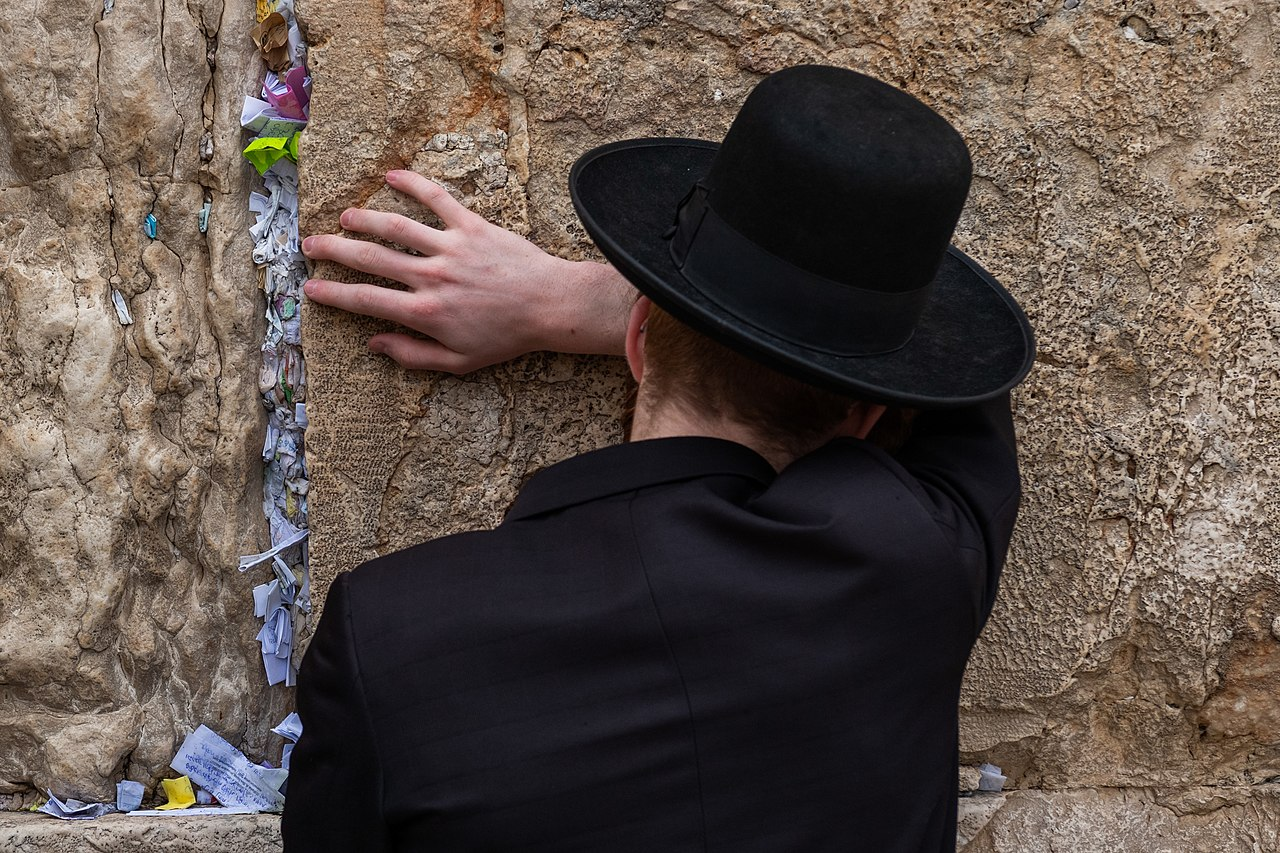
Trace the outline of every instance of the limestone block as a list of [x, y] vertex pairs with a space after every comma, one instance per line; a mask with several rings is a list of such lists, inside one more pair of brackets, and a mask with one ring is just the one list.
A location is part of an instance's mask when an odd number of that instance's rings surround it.
[[[1280, 303], [1275, 199], [1280, 128], [1273, 2], [1029, 3], [754, 0], [528, 0], [365, 4], [336, 0], [307, 6], [318, 95], [304, 150], [304, 231], [331, 232], [344, 205], [367, 203], [405, 211], [381, 186], [384, 169], [409, 166], [436, 176], [467, 204], [570, 258], [592, 254], [564, 188], [569, 164], [588, 147], [631, 135], [719, 137], [760, 75], [796, 62], [823, 61], [863, 70], [915, 93], [954, 121], [971, 144], [977, 177], [955, 241], [998, 275], [1027, 307], [1042, 340], [1038, 365], [1016, 399], [1027, 495], [998, 606], [973, 659], [963, 697], [965, 760], [1002, 765], [1016, 786], [1060, 787], [1252, 783], [1280, 774], [1280, 649], [1271, 627], [1280, 613], [1276, 480]], [[380, 326], [312, 306], [305, 331], [312, 381], [313, 558], [320, 592], [337, 570], [424, 538], [497, 521], [522, 478], [535, 466], [615, 438], [623, 385], [616, 365], [540, 356], [461, 379], [408, 375], [364, 352], [364, 339]]]
[[[152, 784], [186, 732], [205, 722], [258, 756], [280, 745], [267, 731], [285, 712], [283, 694], [266, 694], [249, 594], [255, 579], [236, 572], [236, 555], [262, 549], [260, 449], [264, 422], [255, 394], [262, 301], [250, 257], [246, 204], [252, 170], [240, 162], [238, 117], [241, 98], [253, 92], [261, 72], [247, 35], [254, 11], [250, 2], [118, 3], [107, 13], [101, 0], [75, 0], [55, 5], [20, 0], [0, 7], [0, 283], [0, 762], [0, 805], [28, 803], [45, 786], [67, 797], [110, 798], [123, 775]], [[118, 290], [135, 322], [122, 326], [110, 297]], [[213, 203], [208, 233], [199, 233], [197, 214], [206, 198]], [[150, 241], [142, 230], [148, 212], [159, 220], [159, 239]]]
[[[364, 340], [382, 325], [309, 304], [304, 320], [304, 349], [308, 352], [313, 594], [318, 603], [334, 574], [373, 556], [443, 533], [496, 524], [527, 474], [582, 449], [618, 440], [624, 368], [584, 359], [538, 355], [461, 378], [406, 373], [367, 352]], [[311, 123], [302, 145], [302, 225], [308, 234], [337, 230], [337, 216], [346, 205], [362, 203], [421, 215], [384, 188], [382, 176], [389, 168], [413, 168], [437, 178], [477, 211], [521, 232], [530, 230], [530, 207], [545, 203], [528, 190], [530, 134], [523, 96], [515, 75], [504, 75], [504, 68], [526, 65], [528, 31], [561, 13], [547, 5], [445, 2], [369, 4], [341, 0], [304, 7], [303, 14], [313, 46], [310, 63], [317, 84]], [[315, 275], [358, 280], [320, 264]], [[579, 241], [556, 248], [581, 255], [588, 249]]]
[[962, 742], [974, 757], [1000, 764], [1019, 785], [1051, 787], [1252, 783], [1275, 776], [1280, 768], [1276, 665], [1280, 650], [1269, 628], [1280, 606], [1274, 531], [1276, 521], [1277, 375], [1275, 224], [1267, 188], [1276, 182], [1276, 137], [1271, 5], [1174, 3], [1155, 8], [1100, 4], [1054, 9], [1026, 24], [1015, 48], [985, 54], [994, 67], [974, 70], [956, 90], [956, 111], [977, 153], [978, 179], [960, 237], [1024, 298], [1040, 336], [1040, 363], [1017, 397], [1027, 492], [1020, 529], [996, 612], [968, 672]]

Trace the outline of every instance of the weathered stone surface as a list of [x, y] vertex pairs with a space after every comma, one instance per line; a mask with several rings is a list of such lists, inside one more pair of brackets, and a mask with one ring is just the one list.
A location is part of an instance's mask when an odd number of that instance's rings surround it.
[[[825, 61], [867, 71], [916, 93], [957, 123], [973, 148], [977, 180], [956, 241], [987, 265], [1026, 305], [1041, 335], [1040, 363], [1016, 398], [1028, 494], [999, 604], [972, 663], [963, 699], [965, 759], [999, 763], [1020, 787], [1248, 785], [1280, 774], [1280, 649], [1272, 626], [1280, 613], [1280, 561], [1276, 554], [1280, 297], [1275, 189], [1280, 138], [1273, 2], [1065, 3], [666, 2], [361, 3], [337, 0], [307, 7], [319, 93], [304, 163], [304, 228], [328, 232], [347, 203], [395, 204], [380, 187], [382, 170], [408, 165], [441, 178], [467, 203], [570, 257], [590, 252], [564, 190], [569, 163], [591, 145], [638, 134], [718, 137], [759, 75], [799, 61]], [[318, 309], [306, 321], [312, 376], [315, 563], [321, 583], [366, 557], [459, 528], [493, 523], [532, 466], [617, 437], [613, 412], [623, 391], [616, 368], [542, 356], [459, 380], [406, 375], [364, 353], [363, 340], [376, 326]]]
[[964, 729], [965, 748], [1004, 767], [1018, 785], [1052, 787], [1253, 783], [1280, 774], [1280, 649], [1269, 627], [1280, 608], [1280, 563], [1275, 552], [1277, 431], [1280, 295], [1275, 287], [1277, 222], [1269, 188], [1276, 183], [1278, 101], [1271, 5], [1179, 2], [1154, 8], [1102, 3], [1046, 11], [980, 68], [924, 71], [924, 91], [952, 89], [963, 127], [976, 148], [979, 178], [960, 237], [1025, 299], [1041, 336], [1040, 363], [1017, 398], [1028, 487], [1021, 528], [995, 615], [969, 671]]
[[[718, 138], [759, 75], [804, 60], [861, 68], [916, 93], [955, 121], [972, 145], [977, 179], [957, 239], [1021, 297], [1041, 335], [1041, 362], [1016, 397], [1028, 496], [998, 606], [968, 672], [962, 733], [966, 761], [999, 763], [1021, 791], [965, 803], [961, 831], [973, 851], [1233, 849], [1213, 841], [1275, 838], [1275, 792], [1260, 782], [1280, 775], [1280, 565], [1276, 552], [1280, 334], [1279, 95], [1274, 0], [1043, 3], [658, 0], [311, 0], [305, 5], [317, 92], [303, 153], [305, 231], [330, 231], [348, 203], [405, 209], [381, 184], [386, 168], [411, 167], [440, 178], [469, 205], [570, 258], [592, 254], [564, 190], [569, 163], [592, 144], [650, 133]], [[232, 571], [235, 555], [262, 545], [256, 453], [263, 429], [255, 391], [261, 319], [244, 229], [249, 172], [238, 159], [237, 112], [261, 68], [245, 36], [253, 18], [248, 0], [115, 4], [75, 0], [55, 7], [23, 0], [0, 10], [0, 439], [0, 799], [28, 804], [38, 786], [101, 797], [118, 777], [152, 778], [166, 767], [178, 734], [203, 721], [259, 755], [285, 695], [264, 691], [246, 596], [253, 581]], [[530, 470], [618, 437], [625, 376], [619, 364], [539, 355], [463, 378], [405, 374], [364, 352], [373, 324], [309, 306], [313, 558], [319, 598], [334, 574], [366, 558], [443, 532], [495, 523]], [[121, 328], [108, 301], [114, 286], [138, 322]], [[206, 195], [215, 207], [209, 235], [197, 233], [195, 214]], [[160, 219], [160, 241], [147, 242], [140, 225], [149, 210]]]
[[280, 817], [272, 815], [243, 815], [191, 817], [178, 814], [162, 817], [134, 817], [122, 815], [109, 815], [93, 821], [60, 821], [41, 814], [0, 812], [0, 852], [5, 853], [82, 853], [86, 850], [105, 851], [112, 853], [236, 853], [274, 853], [283, 849], [279, 829]]
[[1007, 795], [999, 793], [983, 793], [969, 796], [963, 796], [959, 799], [957, 814], [957, 850], [964, 851], [967, 845], [986, 825], [1004, 804]]
[[[249, 598], [254, 579], [236, 572], [236, 556], [262, 547], [260, 462], [263, 421], [255, 391], [262, 312], [245, 221], [250, 170], [239, 159], [238, 109], [262, 73], [246, 34], [254, 15], [250, 2], [118, 2], [108, 15], [101, 0], [79, 0], [53, 5], [22, 0], [0, 7], [0, 347], [0, 805], [28, 803], [44, 786], [73, 797], [114, 798], [113, 781], [124, 776], [148, 782], [165, 772], [180, 735], [204, 722], [257, 755], [280, 745], [267, 731], [283, 713], [284, 693], [266, 694]], [[135, 322], [123, 327], [110, 301], [113, 287], [123, 295]], [[196, 215], [206, 198], [213, 202], [209, 233], [200, 234]], [[150, 211], [159, 221], [159, 240], [147, 240], [142, 222]], [[202, 139], [211, 142], [211, 158], [201, 157]]]
[[1020, 791], [1009, 794], [973, 838], [959, 848], [964, 853], [1115, 853], [1247, 853], [1274, 850], [1280, 834], [1280, 789], [1273, 785], [1248, 788], [1152, 789], [1057, 791]]
[[[366, 351], [364, 341], [379, 326], [310, 304], [304, 323], [304, 347], [319, 354], [309, 360], [309, 462], [314, 494], [325, 498], [311, 501], [313, 589], [318, 602], [334, 574], [367, 558], [443, 533], [497, 523], [527, 474], [584, 448], [618, 440], [624, 369], [584, 359], [538, 355], [461, 378], [405, 373]], [[533, 194], [528, 188], [530, 128], [519, 81], [526, 71], [531, 33], [543, 18], [557, 19], [560, 11], [500, 4], [453, 1], [371, 4], [343, 0], [308, 6], [303, 10], [313, 48], [309, 60], [317, 85], [311, 125], [302, 143], [303, 229], [310, 233], [336, 230], [337, 216], [345, 206], [366, 201], [386, 209], [409, 210], [384, 187], [382, 176], [389, 168], [413, 168], [440, 179], [477, 211], [519, 231], [529, 231], [533, 206], [560, 207], [553, 227], [572, 237], [541, 242], [570, 255], [590, 251], [564, 210], [565, 199]], [[348, 276], [321, 266], [316, 275]]]

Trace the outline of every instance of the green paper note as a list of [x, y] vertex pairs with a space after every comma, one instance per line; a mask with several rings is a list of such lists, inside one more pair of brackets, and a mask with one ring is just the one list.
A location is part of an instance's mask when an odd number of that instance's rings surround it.
[[289, 137], [258, 137], [251, 141], [243, 151], [243, 156], [252, 163], [260, 174], [264, 174], [278, 161], [283, 157], [287, 157], [296, 164], [298, 157], [298, 140], [301, 133], [296, 133]]

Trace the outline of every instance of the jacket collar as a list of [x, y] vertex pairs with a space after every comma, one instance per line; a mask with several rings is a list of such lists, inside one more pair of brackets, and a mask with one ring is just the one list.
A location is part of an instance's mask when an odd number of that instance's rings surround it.
[[728, 440], [705, 437], [672, 437], [634, 442], [605, 448], [578, 455], [536, 473], [523, 488], [506, 516], [509, 522], [609, 496], [660, 484], [714, 475], [741, 476], [767, 485], [777, 476], [769, 462], [748, 447]]

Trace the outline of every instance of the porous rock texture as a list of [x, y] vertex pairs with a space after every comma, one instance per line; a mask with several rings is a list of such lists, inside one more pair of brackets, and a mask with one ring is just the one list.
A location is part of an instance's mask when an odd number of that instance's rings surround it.
[[17, 813], [0, 813], [0, 851], [7, 853], [82, 853], [87, 850], [116, 853], [278, 853], [283, 849], [279, 816], [262, 814], [250, 815], [190, 817], [177, 812], [162, 817], [111, 815], [92, 821], [56, 821], [39, 814]]
[[[304, 231], [336, 231], [340, 210], [356, 203], [407, 211], [382, 185], [387, 168], [413, 168], [439, 179], [468, 205], [569, 258], [592, 254], [565, 191], [568, 166], [587, 147], [631, 135], [720, 137], [751, 86], [767, 71], [811, 60], [868, 72], [917, 94], [957, 124], [971, 145], [977, 177], [955, 241], [993, 271], [1026, 306], [1040, 337], [1038, 365], [1015, 397], [1027, 498], [996, 610], [971, 663], [962, 701], [964, 761], [998, 763], [1021, 792], [1008, 797], [977, 850], [1012, 850], [1063, 816], [1098, 810], [1192, 833], [1142, 790], [1230, 786], [1233, 812], [1213, 821], [1228, 799], [1203, 797], [1195, 824], [1256, 833], [1275, 825], [1274, 795], [1249, 806], [1252, 787], [1280, 774], [1280, 559], [1276, 556], [1280, 291], [1277, 280], [1280, 107], [1274, 2], [1072, 0], [1018, 3], [755, 0], [312, 1], [305, 8], [318, 91], [303, 153]], [[445, 532], [495, 523], [528, 471], [615, 438], [623, 383], [618, 365], [542, 355], [461, 378], [406, 374], [364, 350], [366, 335], [382, 326], [311, 306], [304, 331], [311, 369], [313, 561], [318, 587], [361, 560]], [[1130, 850], [1173, 850], [1152, 831], [1124, 835]]]
[[1014, 792], [1004, 797], [996, 796], [997, 810], [963, 848], [964, 853], [1114, 853], [1118, 851], [1141, 851], [1145, 853], [1258, 853], [1275, 849], [1280, 833], [1280, 792], [1275, 784], [1244, 788], [1228, 786], [1174, 789], [1100, 788], [1059, 791], [1031, 790]]
[[[0, 465], [0, 806], [22, 807], [48, 786], [61, 796], [114, 800], [114, 782], [124, 777], [154, 784], [184, 734], [203, 722], [259, 758], [281, 744], [268, 730], [284, 714], [285, 693], [266, 691], [252, 610], [252, 578], [236, 572], [236, 555], [264, 548], [259, 451], [265, 426], [255, 387], [263, 313], [245, 220], [251, 169], [240, 162], [238, 116], [242, 96], [253, 93], [262, 71], [248, 37], [254, 6], [244, 0], [129, 0], [107, 10], [102, 0], [71, 0], [56, 4], [20, 0], [0, 5]], [[135, 322], [123, 326], [110, 299], [118, 290]], [[213, 203], [208, 233], [200, 234], [197, 215], [206, 198]], [[158, 239], [149, 241], [142, 227], [148, 212], [158, 220]]]

